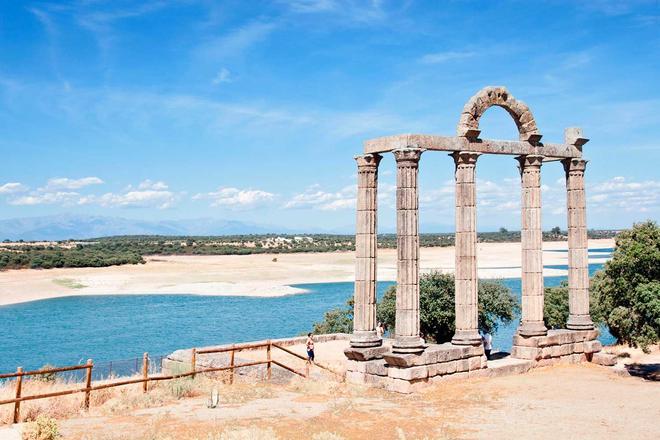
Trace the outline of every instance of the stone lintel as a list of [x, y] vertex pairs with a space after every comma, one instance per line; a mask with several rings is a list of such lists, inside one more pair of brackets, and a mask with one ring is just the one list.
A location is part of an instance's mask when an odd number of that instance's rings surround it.
[[360, 361], [369, 361], [375, 359], [382, 359], [385, 353], [389, 352], [389, 347], [385, 346], [380, 346], [378, 347], [372, 347], [362, 348], [350, 347], [344, 350], [344, 354], [349, 360]]
[[364, 153], [369, 154], [390, 152], [397, 149], [412, 148], [419, 148], [428, 150], [452, 152], [457, 151], [470, 151], [478, 153], [512, 155], [516, 156], [525, 155], [543, 155], [547, 160], [571, 158], [580, 158], [582, 154], [581, 147], [571, 144], [541, 143], [525, 141], [517, 141], [482, 139], [471, 139], [461, 136], [456, 137], [418, 134], [401, 134], [372, 139], [364, 142]]
[[599, 334], [598, 330], [575, 330], [557, 329], [555, 330], [548, 330], [547, 335], [543, 336], [537, 336], [525, 337], [518, 334], [514, 335], [513, 340], [513, 346], [530, 347], [544, 347], [552, 345], [570, 344], [578, 342], [582, 342], [596, 340]]
[[440, 362], [446, 362], [464, 359], [475, 356], [479, 356], [484, 355], [483, 346], [472, 346], [468, 345], [464, 346], [457, 346], [450, 343], [442, 344], [429, 344], [423, 353], [419, 355], [413, 354], [409, 354], [387, 353], [383, 355], [388, 365], [395, 367], [406, 368], [418, 366], [434, 364]]

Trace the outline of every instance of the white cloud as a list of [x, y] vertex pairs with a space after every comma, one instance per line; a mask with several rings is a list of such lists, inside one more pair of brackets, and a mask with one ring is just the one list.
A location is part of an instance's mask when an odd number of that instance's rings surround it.
[[587, 197], [589, 206], [598, 212], [607, 211], [646, 212], [653, 210], [657, 211], [660, 206], [660, 181], [653, 180], [639, 181], [630, 181], [621, 176], [617, 176], [610, 179], [587, 187]]
[[93, 185], [104, 184], [103, 180], [97, 177], [85, 177], [80, 179], [60, 178], [55, 178], [49, 179], [46, 186], [43, 190], [48, 191], [57, 190], [61, 189], [74, 190], [79, 189], [88, 186]]
[[266, 191], [251, 189], [240, 189], [232, 187], [220, 187], [217, 191], [197, 194], [192, 199], [199, 200], [206, 199], [211, 200], [211, 206], [222, 206], [236, 208], [242, 208], [255, 207], [272, 201], [276, 197], [275, 194]]
[[222, 83], [229, 83], [233, 81], [231, 74], [231, 72], [226, 68], [224, 67], [220, 69], [220, 70], [217, 74], [212, 81], [213, 86], [214, 85], [218, 85]]
[[59, 204], [68, 205], [75, 204], [80, 196], [80, 194], [75, 192], [57, 191], [53, 192], [35, 192], [29, 195], [16, 198], [9, 201], [10, 205], [26, 206], [48, 204]]
[[424, 64], [438, 64], [443, 63], [448, 61], [452, 61], [470, 58], [474, 57], [476, 54], [476, 52], [468, 51], [448, 51], [444, 52], [429, 53], [423, 56], [418, 61]]
[[21, 192], [24, 192], [28, 190], [28, 187], [20, 183], [16, 182], [8, 182], [8, 183], [1, 185], [0, 186], [0, 194], [13, 194]]
[[153, 190], [160, 191], [167, 190], [169, 186], [165, 183], [161, 181], [157, 181], [155, 182], [149, 179], [142, 181], [138, 186], [139, 191], [140, 190]]
[[39, 188], [27, 195], [11, 199], [7, 202], [12, 205], [26, 206], [31, 205], [56, 204], [65, 206], [80, 205], [90, 205], [94, 204], [105, 207], [137, 207], [165, 209], [171, 207], [179, 198], [178, 194], [168, 190], [168, 185], [161, 181], [144, 180], [135, 188], [129, 185], [122, 193], [106, 193], [101, 195], [93, 194], [83, 194], [71, 190], [83, 188], [87, 186], [103, 183], [101, 179], [94, 177], [87, 177], [82, 179], [54, 178], [49, 180], [46, 186]]
[[311, 185], [305, 192], [294, 195], [291, 199], [284, 204], [284, 209], [299, 208], [310, 208], [324, 210], [331, 210], [331, 211], [350, 208], [355, 208], [356, 202], [356, 187], [352, 185], [343, 188], [336, 192], [328, 192], [321, 190], [319, 185]]
[[97, 197], [82, 198], [80, 202], [86, 204], [93, 203], [97, 203], [102, 206], [109, 207], [140, 208], [153, 208], [164, 209], [172, 207], [178, 198], [176, 194], [170, 191], [156, 190], [134, 190], [118, 194], [114, 193], [107, 193]]

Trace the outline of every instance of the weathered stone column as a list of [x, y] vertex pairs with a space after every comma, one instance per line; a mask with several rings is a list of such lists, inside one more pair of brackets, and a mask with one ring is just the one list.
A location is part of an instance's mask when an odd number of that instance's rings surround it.
[[541, 192], [541, 167], [544, 156], [534, 155], [518, 156], [521, 179], [522, 194], [521, 201], [521, 211], [522, 215], [521, 228], [522, 270], [522, 312], [521, 321], [518, 333], [525, 337], [547, 335], [547, 330], [543, 322], [544, 304], [544, 286], [542, 256]]
[[478, 298], [477, 253], [476, 212], [476, 190], [475, 175], [476, 161], [480, 154], [472, 152], [456, 152], [451, 154], [455, 162], [455, 178], [456, 182], [455, 195], [456, 200], [455, 223], [455, 298], [456, 330], [451, 342], [457, 345], [481, 345], [481, 338], [478, 332]]
[[588, 330], [593, 329], [594, 325], [590, 317], [589, 304], [589, 283], [588, 250], [586, 215], [586, 205], [584, 179], [584, 174], [587, 161], [579, 158], [572, 158], [563, 160], [566, 176], [568, 225], [568, 259], [569, 307], [569, 317], [567, 323], [567, 328], [573, 330]]
[[419, 160], [423, 150], [414, 148], [406, 148], [393, 151], [397, 164], [397, 202], [397, 282], [396, 305], [395, 340], [393, 344], [393, 353], [417, 353], [424, 350], [424, 342], [420, 335], [419, 300], [419, 231], [418, 208], [418, 168]]
[[357, 214], [356, 223], [356, 256], [354, 302], [354, 330], [349, 344], [354, 348], [375, 347], [382, 345], [382, 340], [376, 333], [376, 289], [377, 267], [376, 259], [377, 255], [377, 192], [378, 166], [382, 157], [376, 153], [355, 157], [358, 168]]

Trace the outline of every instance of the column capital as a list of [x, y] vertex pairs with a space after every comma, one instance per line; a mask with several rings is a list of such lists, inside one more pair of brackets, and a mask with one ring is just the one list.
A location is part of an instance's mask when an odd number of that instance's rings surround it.
[[586, 168], [588, 161], [581, 158], [568, 158], [561, 161], [563, 165], [566, 173], [574, 171], [580, 171], [584, 172]]
[[357, 162], [358, 168], [377, 168], [382, 158], [380, 154], [375, 153], [373, 154], [368, 154], [355, 156], [354, 158]]
[[514, 158], [519, 162], [519, 166], [521, 170], [528, 168], [540, 168], [543, 162], [544, 156], [540, 155], [522, 155]]
[[577, 127], [570, 127], [565, 129], [564, 134], [564, 142], [569, 145], [573, 145], [581, 150], [581, 147], [589, 141], [589, 139], [583, 137], [583, 132], [581, 128]]
[[453, 157], [456, 165], [476, 165], [477, 160], [481, 153], [465, 151], [456, 151], [458, 152], [451, 153], [450, 156]]
[[425, 150], [420, 148], [399, 148], [401, 149], [396, 149], [392, 151], [393, 154], [397, 163], [406, 162], [419, 162], [421, 155]]

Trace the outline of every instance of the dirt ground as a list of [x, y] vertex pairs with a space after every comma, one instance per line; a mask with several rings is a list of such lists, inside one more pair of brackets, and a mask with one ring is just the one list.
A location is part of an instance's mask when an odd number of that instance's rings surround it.
[[138, 410], [129, 415], [91, 416], [61, 422], [62, 432], [67, 439], [230, 439], [234, 438], [335, 439], [416, 439], [420, 438], [499, 439], [525, 438], [546, 439], [568, 438], [585, 439], [625, 438], [636, 439], [660, 439], [660, 382], [618, 375], [611, 369], [590, 364], [542, 368], [523, 375], [465, 380], [438, 384], [417, 395], [405, 396], [348, 384], [299, 380], [286, 386], [236, 384], [229, 395], [223, 389], [220, 408], [208, 409], [206, 398], [185, 399], [168, 406]]

